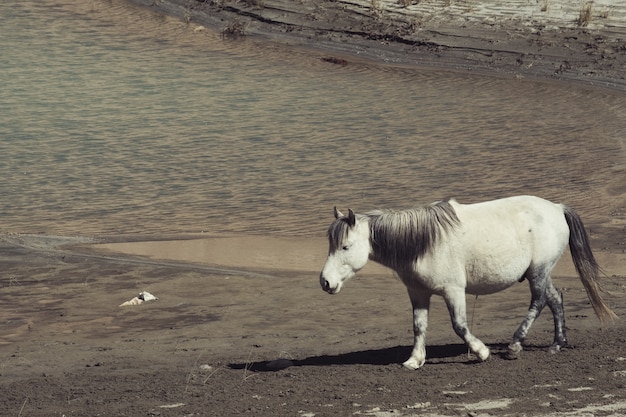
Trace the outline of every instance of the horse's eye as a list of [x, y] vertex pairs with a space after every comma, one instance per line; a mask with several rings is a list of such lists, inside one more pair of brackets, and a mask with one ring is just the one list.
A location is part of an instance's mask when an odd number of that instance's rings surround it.
[[342, 249], [342, 250], [347, 251], [349, 248], [349, 246], [345, 245], [347, 246], [343, 246]]

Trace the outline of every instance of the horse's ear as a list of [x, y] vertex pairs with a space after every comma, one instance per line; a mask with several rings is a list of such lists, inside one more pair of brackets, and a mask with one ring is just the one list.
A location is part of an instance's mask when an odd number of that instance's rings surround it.
[[334, 215], [336, 219], [338, 219], [342, 217], [344, 217], [344, 215], [338, 210], [336, 206], [334, 208]]
[[348, 223], [352, 228], [355, 224], [356, 222], [356, 220], [354, 212], [350, 209], [348, 209]]

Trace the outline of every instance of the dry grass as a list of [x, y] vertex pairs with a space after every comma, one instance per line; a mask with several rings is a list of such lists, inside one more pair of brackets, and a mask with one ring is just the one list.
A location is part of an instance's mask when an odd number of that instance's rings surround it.
[[380, 0], [371, 0], [370, 3], [370, 8], [373, 14], [378, 14], [382, 12], [383, 8], [383, 7]]
[[184, 16], [184, 20], [188, 25], [191, 21], [192, 17], [192, 9], [193, 9], [191, 0], [188, 0], [186, 5], [185, 8]]
[[579, 12], [579, 16], [577, 20], [577, 25], [581, 27], [585, 27], [589, 24], [592, 19], [593, 5], [593, 1], [588, 1], [590, 2], [585, 3], [581, 6], [581, 10]]
[[24, 401], [17, 416], [17, 417], [21, 417], [22, 415], [22, 413], [27, 402], [29, 397], [27, 396]]
[[596, 17], [600, 18], [601, 19], [606, 19], [610, 16], [613, 9], [611, 8], [613, 7], [609, 7], [607, 8], [603, 8], [605, 9], [597, 13]]
[[239, 20], [240, 19], [235, 19], [227, 24], [227, 25], [221, 32], [221, 38], [234, 38], [236, 39], [241, 37], [245, 37], [248, 24]]

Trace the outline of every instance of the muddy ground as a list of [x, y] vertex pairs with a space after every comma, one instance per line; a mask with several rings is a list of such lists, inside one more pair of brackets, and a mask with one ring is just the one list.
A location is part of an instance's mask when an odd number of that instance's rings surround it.
[[[370, 268], [346, 285], [342, 293], [331, 297], [319, 289], [317, 259], [298, 264], [288, 271], [251, 264], [239, 266], [224, 262], [188, 263], [118, 252], [89, 239], [6, 235], [0, 236], [0, 416], [227, 416], [234, 415], [283, 416], [426, 416], [577, 415], [614, 416], [626, 414], [626, 321], [600, 326], [567, 257], [554, 278], [564, 295], [570, 347], [555, 356], [546, 351], [552, 340], [552, 318], [546, 313], [534, 325], [522, 358], [512, 361], [505, 358], [506, 343], [525, 314], [529, 298], [526, 282], [501, 293], [468, 300], [472, 331], [492, 349], [492, 357], [480, 364], [453, 333], [443, 301], [434, 299], [427, 342], [429, 359], [423, 368], [412, 372], [398, 365], [408, 357], [412, 341], [410, 305], [403, 286], [388, 271]], [[626, 65], [623, 29], [618, 10], [583, 27], [553, 23], [515, 24], [516, 19], [494, 19], [479, 25], [459, 1], [457, 14], [428, 17], [427, 10], [401, 21], [405, 9], [386, 2], [202, 2], [176, 1], [144, 1], [157, 12], [174, 13], [200, 27], [224, 30], [241, 21], [246, 36], [301, 47], [321, 48], [340, 65], [355, 59], [373, 59], [396, 64], [440, 66], [461, 71], [484, 71], [511, 77], [537, 77], [598, 85], [624, 91]], [[626, 317], [626, 241], [623, 216], [611, 227], [592, 234], [593, 246], [607, 274], [603, 284], [612, 294], [606, 298], [619, 316]], [[145, 289], [160, 299], [136, 306], [118, 307]], [[324, 254], [324, 238], [302, 244], [303, 250]], [[618, 23], [598, 29], [603, 20]], [[425, 0], [410, 7], [427, 7]], [[386, 14], [383, 5], [396, 11]], [[378, 11], [366, 5], [381, 5]]]
[[[427, 365], [414, 372], [399, 365], [407, 358], [412, 344], [410, 305], [402, 284], [384, 269], [368, 267], [335, 297], [322, 292], [317, 281], [316, 258], [289, 271], [259, 268], [237, 269], [227, 265], [187, 264], [112, 251], [113, 245], [82, 239], [5, 235], [0, 242], [1, 285], [0, 312], [3, 319], [0, 337], [1, 414], [9, 416], [206, 416], [210, 415], [313, 416], [362, 415], [382, 416], [439, 415], [620, 415], [626, 412], [626, 326], [623, 319], [603, 328], [596, 319], [567, 257], [556, 270], [556, 284], [564, 293], [570, 347], [558, 354], [547, 353], [552, 340], [551, 314], [544, 314], [535, 324], [520, 360], [505, 359], [506, 343], [524, 315], [529, 298], [525, 282], [494, 296], [468, 297], [472, 329], [490, 348], [493, 356], [479, 364], [452, 331], [443, 301], [435, 298], [431, 315]], [[600, 242], [596, 237], [594, 246], [618, 248], [597, 253], [608, 274], [603, 283], [612, 294], [606, 298], [619, 316], [626, 316], [626, 254], [619, 250], [625, 241]], [[142, 291], [148, 291], [160, 299], [134, 306], [118, 307]], [[307, 251], [317, 247], [323, 260], [324, 238], [300, 246]]]

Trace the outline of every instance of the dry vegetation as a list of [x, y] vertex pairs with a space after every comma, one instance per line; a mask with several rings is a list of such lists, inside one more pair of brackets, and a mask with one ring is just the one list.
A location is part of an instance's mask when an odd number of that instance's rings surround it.
[[588, 2], [583, 4], [579, 13], [579, 16], [577, 20], [577, 25], [581, 27], [586, 27], [590, 23], [592, 19], [593, 7], [593, 3], [594, 2], [590, 1]]
[[221, 38], [233, 38], [237, 39], [246, 35], [246, 29], [249, 24], [238, 19], [234, 19], [226, 25], [221, 32]]

